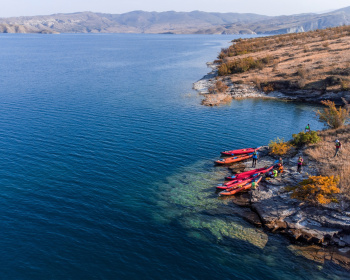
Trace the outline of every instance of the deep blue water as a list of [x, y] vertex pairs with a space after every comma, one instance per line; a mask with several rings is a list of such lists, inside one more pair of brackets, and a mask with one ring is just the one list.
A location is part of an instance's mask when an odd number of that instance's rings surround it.
[[332, 264], [321, 265], [299, 256], [291, 250], [288, 241], [277, 235], [267, 234], [235, 216], [215, 215], [210, 211], [234, 206], [228, 201], [217, 200], [213, 186], [225, 176], [226, 169], [212, 167], [212, 162], [222, 150], [267, 144], [269, 140], [277, 137], [289, 139], [292, 133], [299, 132], [308, 122], [314, 130], [321, 128], [310, 105], [262, 100], [233, 101], [230, 105], [213, 108], [200, 106], [200, 98], [192, 89], [192, 84], [208, 72], [205, 62], [214, 60], [221, 48], [226, 46], [235, 36], [153, 35], [81, 35], [9, 35], [1, 34], [0, 39], [0, 215], [0, 279], [341, 279], [346, 278], [347, 272]]

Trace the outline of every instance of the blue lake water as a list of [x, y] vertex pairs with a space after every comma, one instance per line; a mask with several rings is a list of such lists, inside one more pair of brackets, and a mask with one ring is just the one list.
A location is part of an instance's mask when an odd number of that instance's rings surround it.
[[322, 265], [299, 256], [284, 237], [267, 233], [254, 227], [235, 215], [215, 214], [218, 209], [229, 209], [234, 205], [228, 200], [218, 200], [213, 187], [228, 173], [225, 168], [213, 167], [213, 160], [217, 158], [222, 150], [264, 145], [276, 137], [287, 139], [304, 128], [308, 122], [314, 130], [323, 128], [314, 117], [313, 107], [309, 105], [266, 100], [247, 100], [233, 101], [230, 105], [212, 108], [200, 106], [200, 96], [192, 90], [192, 84], [208, 72], [205, 63], [214, 60], [222, 47], [226, 47], [235, 36], [191, 35], [140, 35], [112, 34], [11, 35], [1, 34], [0, 39], [0, 215], [0, 279], [345, 279], [348, 273], [334, 264]]

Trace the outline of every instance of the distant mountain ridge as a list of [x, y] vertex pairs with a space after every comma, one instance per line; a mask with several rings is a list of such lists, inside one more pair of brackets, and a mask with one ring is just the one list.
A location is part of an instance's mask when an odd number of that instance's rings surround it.
[[163, 33], [186, 34], [277, 34], [307, 31], [350, 24], [350, 7], [322, 14], [305, 14], [286, 16], [278, 16], [274, 17], [247, 13], [243, 14], [237, 13], [211, 13], [198, 11], [188, 12], [151, 12], [137, 11], [121, 14], [110, 14], [87, 12], [83, 12], [67, 14], [58, 14], [42, 16], [33, 16], [4, 18], [0, 18], [0, 33], [117, 33]]

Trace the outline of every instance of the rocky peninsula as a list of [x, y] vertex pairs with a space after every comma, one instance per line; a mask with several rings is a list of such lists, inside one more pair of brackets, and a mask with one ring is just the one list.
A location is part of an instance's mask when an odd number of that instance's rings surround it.
[[[291, 198], [292, 191], [290, 187], [296, 185], [303, 180], [319, 174], [319, 164], [306, 154], [306, 149], [293, 149], [290, 153], [283, 157], [284, 163], [284, 172], [277, 177], [262, 181], [256, 190], [252, 190], [232, 197], [232, 201], [243, 208], [241, 212], [236, 213], [257, 226], [261, 226], [269, 231], [282, 234], [291, 239], [292, 243], [303, 244], [308, 244], [308, 246], [298, 247], [299, 253], [310, 259], [322, 262], [331, 260], [336, 263], [350, 270], [350, 205], [349, 201], [340, 199], [339, 203], [333, 203], [326, 205], [313, 205], [301, 200]], [[271, 165], [277, 158], [270, 153], [269, 146], [261, 147], [257, 168]], [[234, 171], [251, 169], [251, 162], [247, 162], [242, 164], [231, 167]], [[296, 172], [298, 156], [303, 156], [305, 162], [302, 173]]]
[[210, 64], [212, 72], [193, 85], [195, 89], [204, 96], [203, 105], [214, 106], [239, 98], [272, 98], [308, 102], [319, 102], [323, 100], [331, 100], [341, 105], [343, 99], [350, 101], [350, 26], [338, 27], [301, 33], [280, 35], [246, 39], [236, 39], [230, 47], [221, 51], [217, 60]]
[[[233, 203], [242, 206], [242, 211], [235, 211], [240, 215], [252, 223], [274, 233], [280, 233], [291, 239], [292, 243], [305, 244], [299, 252], [306, 257], [321, 262], [332, 261], [350, 270], [350, 164], [349, 160], [350, 152], [349, 144], [350, 134], [350, 126], [344, 126], [338, 129], [333, 129], [317, 132], [321, 140], [315, 144], [293, 147], [283, 156], [284, 164], [284, 172], [275, 178], [264, 180], [257, 189], [231, 197]], [[319, 103], [328, 99], [338, 104], [347, 104], [350, 100], [350, 26], [339, 27], [297, 34], [282, 35], [259, 38], [234, 40], [232, 46], [222, 50], [216, 61], [207, 65], [213, 69], [210, 73], [194, 84], [194, 89], [204, 96], [203, 105], [214, 106], [229, 102], [233, 99], [252, 98], [271, 98], [295, 101]], [[339, 180], [340, 191], [332, 203], [314, 203], [293, 197], [293, 191], [298, 184], [312, 176], [336, 176]], [[257, 168], [271, 165], [277, 158], [267, 145], [260, 150], [260, 158]], [[344, 144], [340, 157], [334, 158], [334, 139], [339, 139]], [[233, 173], [251, 169], [251, 162], [231, 166]], [[302, 174], [296, 172], [298, 156], [305, 158]], [[348, 115], [350, 108], [345, 108]]]

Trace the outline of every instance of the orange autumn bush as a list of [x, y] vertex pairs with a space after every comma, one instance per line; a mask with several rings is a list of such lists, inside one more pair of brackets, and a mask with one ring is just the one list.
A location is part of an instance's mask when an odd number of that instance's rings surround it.
[[276, 138], [275, 140], [271, 140], [268, 145], [270, 149], [272, 154], [282, 156], [280, 155], [284, 155], [291, 149], [292, 145], [287, 142], [284, 142], [284, 139]]
[[294, 190], [291, 197], [306, 201], [312, 204], [327, 204], [331, 202], [337, 202], [337, 200], [334, 196], [334, 194], [340, 193], [340, 189], [338, 187], [339, 178], [334, 176], [310, 176], [309, 178], [302, 181], [298, 185]]

